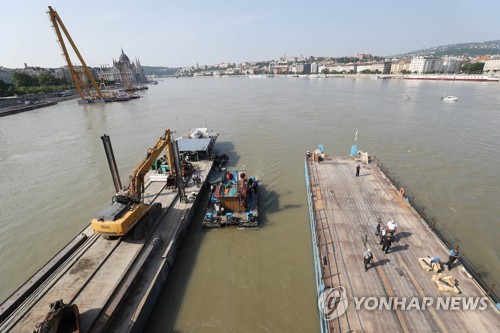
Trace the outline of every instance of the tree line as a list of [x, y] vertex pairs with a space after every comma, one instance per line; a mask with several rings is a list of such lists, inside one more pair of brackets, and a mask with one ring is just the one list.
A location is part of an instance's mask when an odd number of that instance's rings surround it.
[[43, 72], [35, 76], [33, 76], [23, 72], [15, 72], [11, 74], [12, 84], [8, 84], [1, 80], [0, 81], [0, 97], [15, 96], [21, 96], [29, 94], [34, 94], [56, 92], [72, 89], [74, 88], [73, 84], [68, 83], [67, 79], [54, 77], [56, 76], [48, 72]]

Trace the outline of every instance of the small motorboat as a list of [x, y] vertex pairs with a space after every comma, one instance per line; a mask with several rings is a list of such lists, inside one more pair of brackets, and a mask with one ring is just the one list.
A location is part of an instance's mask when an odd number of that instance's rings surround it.
[[445, 96], [441, 98], [443, 99], [441, 100], [446, 101], [458, 101], [458, 98], [455, 96]]

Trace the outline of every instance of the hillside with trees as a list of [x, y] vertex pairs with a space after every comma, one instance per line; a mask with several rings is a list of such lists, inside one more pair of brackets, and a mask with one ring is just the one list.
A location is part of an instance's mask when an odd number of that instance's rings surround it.
[[444, 56], [453, 56], [476, 57], [491, 55], [500, 55], [500, 40], [494, 40], [496, 41], [462, 43], [458, 44], [452, 44], [426, 48], [398, 55], [398, 57], [429, 56], [441, 57]]

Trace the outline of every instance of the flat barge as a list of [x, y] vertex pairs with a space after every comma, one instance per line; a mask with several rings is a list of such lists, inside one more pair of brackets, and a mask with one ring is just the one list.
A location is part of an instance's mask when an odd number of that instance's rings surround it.
[[[355, 158], [324, 155], [322, 151], [317, 154], [307, 154], [305, 160], [305, 175], [310, 217], [311, 234], [321, 332], [493, 332], [500, 322], [500, 316], [495, 304], [480, 285], [464, 267], [456, 262], [451, 270], [434, 271], [426, 264], [431, 258], [440, 257], [443, 262], [448, 260], [449, 249], [431, 229], [411, 205], [402, 188], [396, 188], [377, 165], [366, 154], [363, 162]], [[387, 254], [381, 248], [380, 237], [375, 235], [375, 226], [379, 218], [385, 223], [392, 220], [398, 225], [393, 242]], [[373, 259], [366, 271], [364, 264], [364, 252], [369, 248], [372, 252]], [[356, 166], [360, 164], [360, 174], [356, 177]]]
[[144, 202], [151, 205], [157, 218], [137, 237], [137, 233], [132, 231], [122, 238], [108, 239], [95, 233], [90, 225], [86, 228], [29, 280], [8, 298], [0, 307], [0, 332], [33, 332], [39, 323], [45, 320], [50, 304], [62, 300], [65, 304], [77, 305], [80, 314], [79, 332], [139, 332], [143, 329], [159, 295], [175, 259], [180, 244], [207, 187], [206, 180], [213, 164], [212, 159], [200, 159], [191, 162], [193, 172], [184, 178], [185, 192], [178, 192], [175, 186], [169, 186], [167, 176], [162, 172], [163, 166], [149, 171], [145, 178], [143, 197]]

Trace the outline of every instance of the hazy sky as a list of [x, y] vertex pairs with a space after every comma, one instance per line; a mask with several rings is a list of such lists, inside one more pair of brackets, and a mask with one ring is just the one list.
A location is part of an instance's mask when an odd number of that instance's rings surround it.
[[343, 1], [329, 0], [260, 0], [246, 1], [200, 0], [196, 1], [186, 0], [141, 1], [137, 0], [84, 0], [80, 1], [62, 0], [45, 1], [35, 0], [0, 0], [1, 39], [0, 44], [0, 66], [19, 69], [26, 63], [31, 66], [58, 67], [66, 64], [46, 12], [49, 4], [57, 11], [88, 65], [92, 66], [109, 65], [119, 57], [122, 47], [131, 60], [138, 58], [143, 65], [177, 67], [194, 65], [278, 59], [282, 55], [346, 56], [361, 52], [382, 56], [403, 53], [427, 47], [456, 43], [495, 40], [500, 39], [500, 0], [421, 0], [417, 1], [397, 0], [375, 1], [371, 0]]

